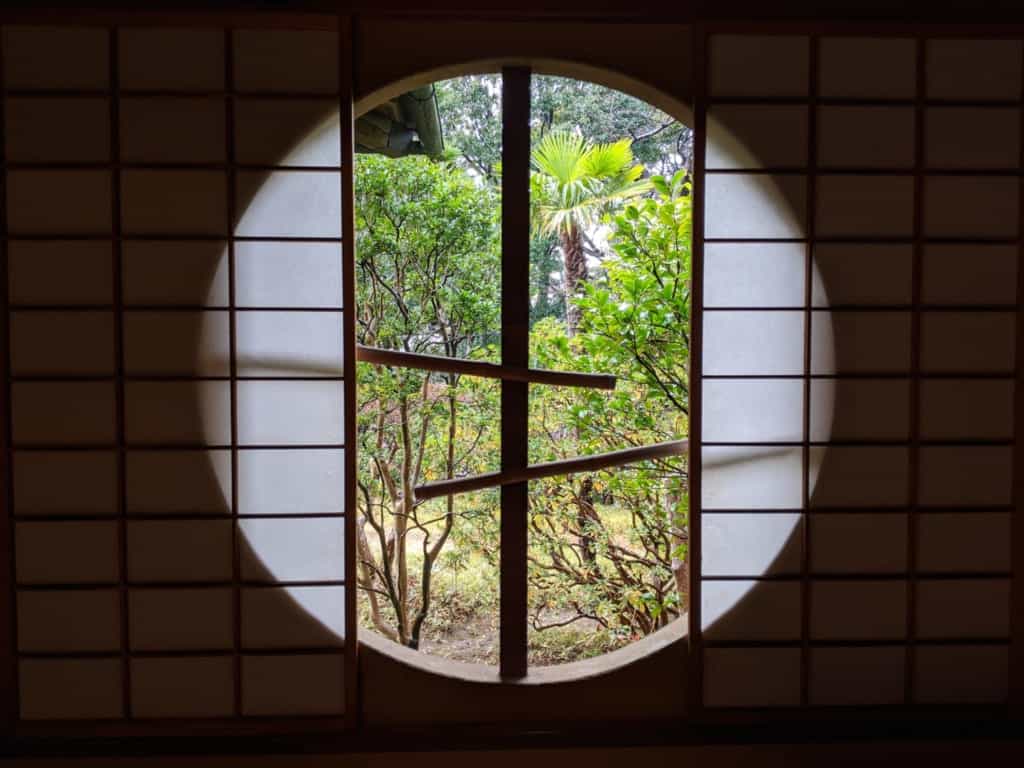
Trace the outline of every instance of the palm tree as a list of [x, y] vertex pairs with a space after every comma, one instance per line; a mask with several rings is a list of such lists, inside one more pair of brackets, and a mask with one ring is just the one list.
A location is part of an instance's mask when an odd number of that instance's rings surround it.
[[532, 153], [533, 172], [531, 182], [533, 226], [536, 235], [557, 235], [563, 255], [567, 332], [570, 337], [575, 336], [579, 323], [579, 308], [572, 302], [588, 279], [586, 252], [587, 233], [614, 204], [645, 193], [650, 187], [649, 182], [642, 180], [643, 166], [635, 164], [630, 138], [610, 143], [595, 143], [573, 132], [559, 130], [545, 134]]

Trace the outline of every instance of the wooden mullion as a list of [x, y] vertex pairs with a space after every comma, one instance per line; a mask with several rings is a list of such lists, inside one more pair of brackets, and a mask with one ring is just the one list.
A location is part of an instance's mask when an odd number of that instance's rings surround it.
[[[1024, 459], [1024, 359], [1024, 174], [1019, 185], [1016, 301], [1017, 305], [1015, 362], [1014, 419], [1014, 467], [1011, 524], [1011, 620], [1010, 629], [1011, 635], [1009, 681], [1009, 703], [1011, 714], [1018, 718], [1024, 717], [1024, 519]], [[1019, 135], [1024, 137], [1024, 76], [1022, 76], [1022, 89], [1018, 106]], [[1024, 171], [1024, 142], [1022, 140], [1018, 160], [1018, 170]], [[1024, 73], [1024, 51], [1020, 67]]]
[[[529, 253], [530, 69], [522, 67], [508, 67], [502, 70], [502, 276], [501, 351], [503, 365], [526, 369], [529, 362]], [[505, 679], [521, 679], [527, 675], [527, 618], [528, 482], [519, 482], [501, 487], [500, 592], [500, 674]], [[523, 470], [528, 464], [528, 406], [529, 386], [526, 382], [503, 380], [501, 384], [501, 471], [506, 472]]]
[[346, 445], [344, 452], [344, 575], [345, 587], [344, 680], [345, 724], [351, 728], [361, 723], [358, 647], [356, 518], [357, 514], [357, 428], [356, 319], [355, 218], [354, 169], [355, 159], [354, 94], [356, 78], [356, 49], [355, 18], [342, 12], [337, 19], [338, 71], [340, 138], [339, 158], [341, 191], [342, 329], [343, 360], [348, 380], [342, 384], [344, 407], [343, 441]]
[[802, 706], [808, 706], [810, 699], [812, 653], [810, 640], [812, 593], [814, 587], [811, 575], [811, 524], [807, 512], [810, 508], [811, 410], [812, 339], [814, 316], [812, 309], [813, 293], [814, 252], [816, 231], [818, 156], [818, 97], [819, 85], [820, 37], [812, 34], [809, 40], [807, 126], [806, 207], [805, 211], [806, 239], [804, 263], [803, 310], [804, 322], [803, 337], [802, 427], [803, 443], [801, 449], [801, 579], [800, 583], [801, 625], [800, 701]]
[[123, 254], [121, 210], [121, 172], [117, 165], [121, 156], [120, 139], [120, 99], [118, 27], [111, 27], [109, 31], [109, 72], [110, 84], [109, 105], [110, 157], [113, 164], [110, 180], [111, 194], [112, 282], [114, 333], [114, 371], [116, 438], [116, 458], [118, 534], [121, 666], [123, 715], [130, 720], [133, 716], [131, 693], [130, 608], [127, 530], [128, 526], [126, 457], [127, 451], [125, 401], [124, 305], [123, 298]]
[[[0, 406], [0, 496], [4, 517], [0, 525], [0, 555], [7, 559], [0, 572], [0, 615], [9, 622], [9, 628], [0, 634], [0, 676], [4, 691], [0, 730], [6, 736], [15, 730], [19, 708], [19, 684], [17, 649], [16, 580], [14, 540], [13, 470], [10, 345], [9, 244], [7, 238], [7, 172], [0, 173], [0, 261], [0, 312], [4, 320], [0, 343], [0, 383], [2, 402]], [[5, 60], [3, 54], [3, 36], [0, 34], [0, 126], [6, 126]], [[0, 141], [0, 161], [6, 161], [6, 142]]]
[[911, 279], [911, 298], [909, 423], [906, 547], [906, 567], [908, 575], [905, 629], [906, 639], [904, 667], [904, 704], [908, 706], [915, 704], [915, 681], [917, 634], [917, 548], [920, 480], [920, 398], [921, 380], [922, 270], [925, 235], [923, 226], [925, 149], [926, 49], [925, 39], [919, 35], [915, 40], [915, 128], [914, 164], [913, 181], [914, 195]]
[[688, 652], [689, 668], [687, 705], [696, 718], [703, 714], [704, 643], [702, 625], [702, 586], [701, 577], [702, 537], [701, 532], [702, 454], [703, 298], [706, 134], [707, 120], [707, 48], [708, 30], [702, 25], [695, 25], [693, 33], [694, 97], [692, 214], [691, 219], [691, 284], [690, 331], [691, 345], [688, 377], [690, 398], [688, 475], [689, 479], [689, 509], [687, 514]]

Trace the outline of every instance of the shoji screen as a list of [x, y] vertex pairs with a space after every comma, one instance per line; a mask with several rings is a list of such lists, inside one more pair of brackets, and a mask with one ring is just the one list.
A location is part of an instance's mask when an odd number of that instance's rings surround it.
[[787, 35], [710, 34], [706, 40], [705, 162], [702, 503], [703, 702], [708, 708], [1002, 702], [1007, 696], [1013, 482], [1021, 150], [1022, 41]]
[[296, 715], [339, 716], [345, 711], [345, 550], [339, 52], [337, 30], [36, 27], [9, 26], [2, 30], [11, 457], [8, 494], [15, 554], [19, 717], [25, 720]]

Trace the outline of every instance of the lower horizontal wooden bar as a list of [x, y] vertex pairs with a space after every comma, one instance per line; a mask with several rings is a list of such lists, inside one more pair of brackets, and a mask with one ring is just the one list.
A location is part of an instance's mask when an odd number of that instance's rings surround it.
[[464, 478], [438, 481], [416, 487], [414, 493], [418, 501], [550, 477], [584, 471], [594, 471], [656, 458], [661, 458], [687, 454], [688, 440], [677, 440], [570, 459], [531, 465], [519, 470], [487, 473]]
[[404, 367], [433, 371], [458, 373], [480, 377], [557, 386], [580, 387], [610, 390], [615, 388], [616, 378], [610, 375], [564, 372], [516, 367], [449, 357], [404, 352], [357, 345], [357, 360], [380, 365]]

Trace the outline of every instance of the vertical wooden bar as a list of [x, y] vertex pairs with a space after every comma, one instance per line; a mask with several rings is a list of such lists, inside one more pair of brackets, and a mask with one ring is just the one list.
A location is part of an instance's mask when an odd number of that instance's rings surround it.
[[[1013, 513], [1011, 517], [1011, 630], [1009, 693], [1009, 704], [1012, 716], [1024, 718], [1024, 519], [1024, 450], [1021, 445], [1024, 434], [1024, 173], [1019, 178], [1016, 308], [1015, 386], [1014, 397], [1014, 452]], [[1024, 136], [1024, 77], [1022, 77], [1022, 90], [1019, 96], [1019, 135]], [[1018, 172], [1024, 172], [1024, 143], [1022, 141], [1018, 161]], [[1020, 67], [1024, 70], [1024, 52]]]
[[807, 132], [806, 202], [805, 214], [806, 220], [803, 300], [804, 316], [803, 385], [801, 487], [802, 526], [801, 531], [801, 631], [800, 702], [802, 706], [808, 706], [810, 691], [810, 667], [813, 653], [810, 642], [811, 608], [813, 584], [811, 577], [811, 557], [810, 472], [812, 336], [814, 316], [812, 309], [812, 296], [816, 223], [816, 196], [818, 165], [818, 141], [817, 137], [820, 45], [820, 36], [812, 35], [809, 41]]
[[125, 414], [124, 310], [123, 289], [123, 252], [121, 216], [120, 123], [120, 101], [118, 27], [109, 29], [110, 102], [111, 218], [113, 281], [115, 399], [116, 437], [117, 506], [118, 520], [121, 659], [123, 713], [126, 718], [132, 718], [129, 599], [128, 577], [126, 443]]
[[924, 38], [916, 37], [915, 118], [913, 239], [911, 285], [910, 391], [909, 395], [910, 425], [908, 460], [907, 564], [908, 577], [907, 594], [905, 676], [904, 701], [909, 705], [915, 702], [914, 678], [916, 662], [917, 546], [920, 457], [920, 415], [921, 309], [922, 269], [924, 238], [923, 226], [924, 188], [926, 51]]
[[356, 558], [356, 534], [357, 420], [356, 327], [354, 183], [354, 111], [355, 54], [356, 37], [353, 17], [341, 14], [338, 19], [340, 158], [343, 307], [344, 415], [344, 448], [345, 616], [345, 660], [344, 669], [345, 721], [351, 727], [360, 722], [359, 700]]
[[[10, 623], [8, 631], [0, 633], [0, 682], [4, 692], [0, 706], [0, 732], [7, 736], [14, 730], [18, 715], [17, 620], [16, 614], [14, 532], [12, 435], [11, 429], [10, 326], [9, 264], [7, 220], [7, 203], [6, 142], [0, 140], [0, 162], [4, 169], [0, 174], [0, 268], [0, 304], [2, 308], [3, 328], [0, 334], [0, 444], [0, 501], [4, 515], [0, 530], [0, 556], [5, 557], [4, 567], [0, 568], [0, 615]], [[3, 37], [0, 33], [0, 130], [6, 130], [6, 75], [4, 63]]]
[[[530, 70], [522, 67], [508, 67], [503, 70], [502, 111], [502, 308], [501, 331], [502, 361], [504, 365], [528, 367], [529, 345], [529, 250]], [[527, 672], [527, 541], [528, 483], [522, 482], [501, 487], [500, 593], [500, 673], [503, 678], [523, 678]], [[525, 468], [528, 462], [528, 383], [501, 381], [501, 470], [509, 471]]]
[[688, 463], [689, 478], [688, 543], [687, 561], [689, 589], [688, 602], [688, 650], [689, 656], [688, 707], [696, 717], [703, 709], [703, 657], [701, 560], [702, 422], [702, 346], [705, 191], [707, 51], [707, 30], [701, 25], [693, 25], [694, 116], [691, 242], [691, 287], [690, 332], [691, 343], [689, 371], [690, 405], [689, 419], [690, 441]]
[[233, 44], [235, 30], [229, 26], [224, 28], [223, 41], [224, 67], [225, 152], [226, 156], [226, 242], [228, 269], [228, 277], [230, 444], [231, 485], [229, 502], [232, 525], [232, 610], [233, 706], [235, 716], [241, 716], [243, 708], [242, 667], [242, 641], [241, 544], [239, 527], [238, 490], [238, 465], [237, 353], [236, 266], [234, 232], [236, 221], [235, 191], [236, 187], [235, 116]]

